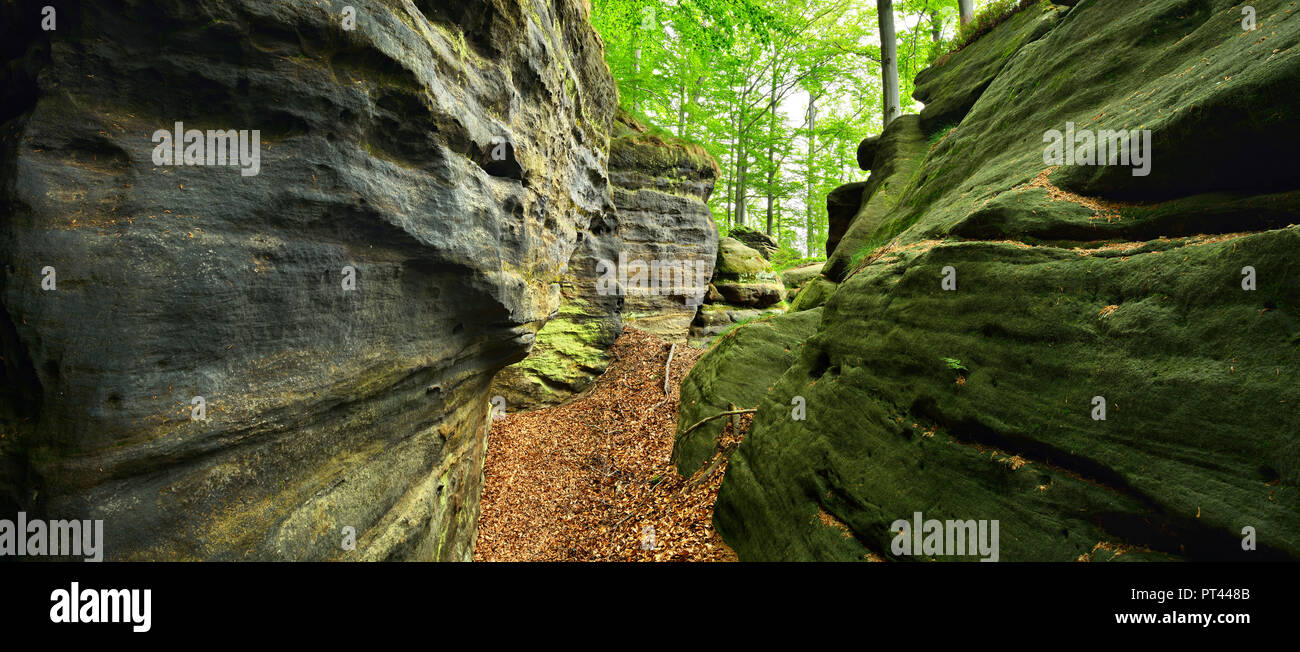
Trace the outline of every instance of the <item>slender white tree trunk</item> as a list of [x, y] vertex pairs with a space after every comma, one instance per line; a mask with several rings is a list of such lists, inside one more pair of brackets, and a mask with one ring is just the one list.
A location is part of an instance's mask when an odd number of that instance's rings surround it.
[[900, 114], [897, 56], [897, 41], [893, 17], [892, 0], [877, 0], [879, 27], [881, 41], [883, 89], [883, 125], [886, 126]]
[[964, 25], [970, 23], [974, 16], [974, 0], [958, 0], [960, 19], [961, 24]]
[[809, 129], [807, 163], [805, 172], [807, 189], [805, 203], [806, 212], [805, 227], [806, 231], [805, 238], [806, 255], [811, 258], [814, 254], [814, 239], [816, 220], [813, 197], [814, 173], [814, 167], [816, 116], [816, 96], [810, 94], [807, 112], [807, 123]]

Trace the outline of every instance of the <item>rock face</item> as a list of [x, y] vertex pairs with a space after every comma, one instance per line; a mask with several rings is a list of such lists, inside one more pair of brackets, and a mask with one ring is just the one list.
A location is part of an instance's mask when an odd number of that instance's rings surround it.
[[[610, 149], [609, 173], [620, 221], [619, 232], [626, 260], [631, 264], [639, 261], [653, 265], [654, 261], [695, 272], [684, 286], [705, 290], [717, 259], [718, 232], [707, 203], [719, 173], [718, 165], [711, 155], [697, 145], [649, 133], [645, 127], [626, 115], [619, 115]], [[653, 333], [668, 341], [684, 343], [702, 296], [680, 292], [675, 280], [667, 291], [642, 293], [629, 286], [624, 318], [627, 325]]]
[[835, 189], [827, 195], [828, 233], [826, 244], [826, 252], [828, 256], [835, 250], [861, 206], [863, 194], [868, 182], [863, 181], [846, 184]]
[[770, 260], [779, 250], [779, 244], [770, 236], [760, 231], [743, 226], [731, 229], [728, 236], [757, 251], [765, 260]]
[[[559, 316], [547, 323], [538, 335], [534, 348], [526, 359], [503, 370], [494, 381], [492, 393], [503, 397], [510, 409], [533, 409], [560, 402], [586, 387], [608, 364], [606, 352], [625, 324], [650, 332], [667, 340], [685, 343], [701, 297], [676, 284], [675, 270], [688, 270], [689, 284], [704, 290], [715, 263], [718, 235], [707, 203], [719, 171], [715, 160], [700, 146], [657, 135], [621, 111], [615, 122], [610, 149], [609, 171], [617, 213], [595, 221], [587, 232], [579, 234], [580, 243], [562, 285], [563, 298]], [[638, 270], [646, 270], [643, 280], [650, 281], [650, 271], [670, 268], [667, 284], [638, 283]], [[610, 291], [623, 287], [625, 294]]]
[[[914, 166], [913, 172], [875, 187], [826, 267], [838, 261], [840, 283], [819, 311], [787, 314], [781, 320], [821, 312], [815, 332], [799, 340], [704, 356], [685, 383], [699, 394], [683, 404], [680, 425], [730, 402], [759, 407], [751, 431], [732, 457], [715, 510], [715, 526], [742, 559], [914, 559], [894, 550], [892, 524], [922, 511], [925, 519], [1000, 521], [1000, 560], [1205, 559], [1300, 559], [1300, 381], [1300, 259], [1300, 183], [1284, 172], [1300, 138], [1295, 109], [1300, 97], [1300, 20], [1282, 10], [1259, 12], [1258, 32], [1242, 32], [1240, 7], [1224, 0], [1197, 3], [1157, 0], [1148, 3], [1082, 2], [1072, 8], [1033, 5], [917, 80], [919, 87], [963, 89], [970, 77], [962, 58], [997, 52], [1002, 61], [969, 100], [955, 101], [956, 128], [929, 131], [916, 116], [899, 118], [882, 137], [871, 168]], [[1070, 123], [1083, 129], [1152, 130], [1149, 176], [1134, 176], [1135, 165], [1049, 165], [1044, 162], [1045, 135]], [[787, 348], [798, 355], [757, 377], [751, 361]], [[1242, 551], [1244, 527], [1257, 531], [1257, 550]], [[1050, 19], [1051, 27], [1031, 41], [1023, 28]], [[806, 420], [791, 418], [794, 398], [806, 401]], [[744, 349], [750, 324], [740, 327], [731, 346]], [[889, 140], [910, 143], [889, 154]], [[822, 523], [841, 522], [853, 536]]]
[[784, 301], [786, 291], [779, 275], [759, 252], [730, 237], [719, 240], [716, 265], [705, 303], [700, 309], [691, 326], [691, 342], [698, 346], [706, 346], [716, 336], [740, 323], [771, 314], [784, 312], [786, 305]]
[[[936, 65], [920, 72], [915, 80], [913, 97], [925, 105], [919, 116], [928, 134], [958, 124], [1011, 59], [1011, 54], [1047, 33], [1066, 12], [1065, 2], [1052, 5], [1028, 6], [1010, 16], [1005, 22], [998, 26], [999, 36], [993, 39], [980, 38]], [[860, 166], [863, 150], [859, 147]]]
[[579, 245], [570, 260], [568, 271], [561, 279], [561, 303], [558, 314], [543, 326], [528, 357], [501, 370], [493, 381], [490, 394], [503, 400], [506, 411], [530, 410], [558, 403], [584, 388], [606, 368], [608, 362], [606, 351], [622, 331], [624, 300], [618, 293], [600, 292], [598, 286], [603, 261], [617, 260], [622, 247], [618, 229], [618, 214], [613, 212], [594, 218], [588, 230], [578, 234]]
[[840, 282], [851, 271], [864, 251], [897, 235], [907, 225], [897, 222], [888, 222], [900, 198], [913, 180], [919, 164], [928, 150], [926, 133], [922, 130], [920, 118], [915, 115], [903, 115], [891, 121], [879, 138], [871, 174], [862, 190], [861, 204], [837, 240], [834, 249], [829, 251], [822, 273], [833, 281]]
[[[39, 32], [40, 3], [19, 2], [22, 20], [4, 20], [7, 64], [0, 191], [6, 218], [0, 226], [3, 313], [5, 469], [19, 480], [2, 507], [49, 518], [104, 518], [110, 559], [468, 559], [474, 538], [492, 377], [499, 368], [525, 357], [537, 329], [561, 307], [561, 288], [583, 232], [608, 228], [612, 207], [605, 169], [615, 91], [584, 3], [565, 0], [542, 4], [510, 0], [358, 4], [352, 31], [327, 3], [153, 1], [85, 4], [59, 12], [57, 32]], [[179, 123], [198, 130], [253, 130], [261, 159], [255, 176], [228, 165], [170, 165], [155, 151], [156, 133]], [[341, 549], [345, 528], [355, 528], [356, 550]]]

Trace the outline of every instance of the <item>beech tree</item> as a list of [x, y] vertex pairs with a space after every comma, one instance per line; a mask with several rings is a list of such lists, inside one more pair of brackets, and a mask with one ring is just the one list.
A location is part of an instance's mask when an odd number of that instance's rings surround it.
[[877, 0], [877, 9], [881, 47], [881, 62], [883, 97], [882, 113], [882, 124], [887, 127], [890, 122], [900, 114], [897, 57], [897, 37], [895, 32], [892, 0]]
[[960, 16], [960, 24], [963, 25], [970, 23], [974, 16], [974, 0], [958, 0]]

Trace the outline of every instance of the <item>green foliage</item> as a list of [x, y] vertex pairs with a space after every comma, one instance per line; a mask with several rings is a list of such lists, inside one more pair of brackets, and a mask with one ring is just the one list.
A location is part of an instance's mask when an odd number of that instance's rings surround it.
[[[875, 3], [844, 3], [839, 0], [593, 0], [592, 21], [605, 43], [607, 61], [619, 86], [621, 107], [646, 125], [658, 125], [665, 133], [703, 146], [721, 165], [721, 174], [709, 204], [722, 233], [734, 226], [747, 226], [767, 232], [782, 245], [780, 260], [787, 261], [824, 254], [827, 231], [824, 198], [835, 187], [867, 177], [855, 164], [857, 143], [880, 130], [880, 51]], [[898, 41], [901, 106], [905, 112], [915, 112], [911, 78], [936, 55], [944, 30], [956, 25], [956, 0], [894, 0]]]
[[798, 251], [791, 249], [784, 248], [774, 255], [771, 261], [773, 268], [779, 272], [788, 269], [814, 263], [826, 261], [826, 256], [801, 257]]
[[942, 359], [950, 369], [960, 371], [968, 371], [968, 369], [964, 366], [960, 360], [946, 357]]

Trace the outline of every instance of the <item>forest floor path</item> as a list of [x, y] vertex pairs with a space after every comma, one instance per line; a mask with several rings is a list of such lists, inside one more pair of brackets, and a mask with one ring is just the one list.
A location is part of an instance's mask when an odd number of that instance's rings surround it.
[[[670, 458], [676, 429], [680, 383], [703, 352], [684, 344], [672, 345], [653, 335], [629, 327], [610, 348], [610, 366], [589, 388], [565, 403], [553, 407], [508, 415], [493, 422], [489, 439], [474, 561], [735, 561], [735, 553], [723, 543], [712, 526], [713, 505], [725, 471], [725, 461], [707, 463], [689, 479], [680, 476]], [[719, 444], [735, 443], [731, 424], [727, 424]], [[741, 430], [748, 429], [750, 414], [740, 419]], [[667, 365], [667, 395], [663, 377]]]

